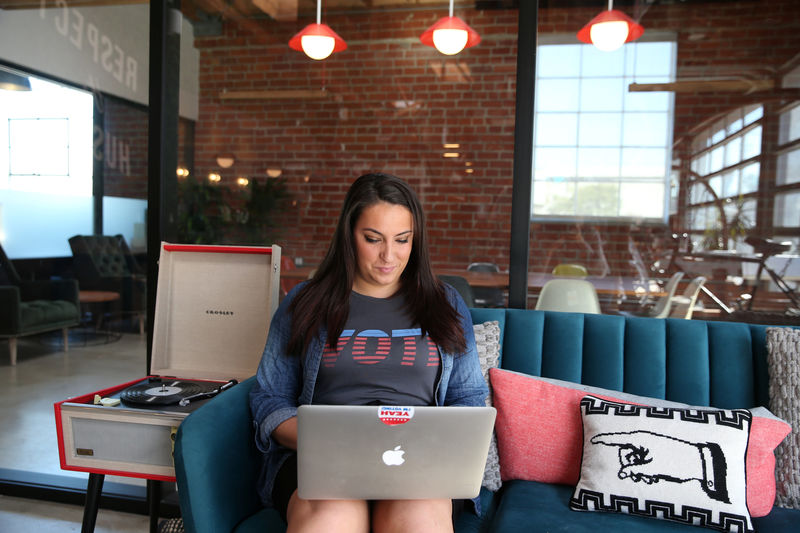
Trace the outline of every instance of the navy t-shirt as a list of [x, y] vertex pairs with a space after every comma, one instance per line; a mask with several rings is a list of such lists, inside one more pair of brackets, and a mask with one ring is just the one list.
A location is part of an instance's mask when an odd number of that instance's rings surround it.
[[326, 345], [319, 370], [312, 402], [317, 404], [352, 405], [435, 405], [435, 386], [440, 370], [440, 359], [438, 348], [405, 311], [403, 298], [400, 294], [389, 298], [375, 298], [351, 292], [349, 316], [336, 347]]

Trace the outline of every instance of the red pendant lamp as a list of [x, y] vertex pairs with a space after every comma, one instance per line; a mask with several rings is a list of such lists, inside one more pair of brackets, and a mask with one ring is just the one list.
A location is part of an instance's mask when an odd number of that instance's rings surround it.
[[348, 44], [333, 30], [327, 24], [321, 24], [321, 0], [317, 0], [317, 22], [308, 25], [290, 39], [289, 44], [290, 48], [295, 50], [304, 52], [309, 58], [316, 60], [323, 60], [332, 54], [346, 49]]
[[609, 0], [608, 10], [601, 12], [582, 28], [577, 34], [577, 38], [584, 43], [591, 44], [603, 51], [612, 51], [617, 49], [625, 43], [639, 38], [644, 32], [644, 28], [623, 12], [613, 9], [613, 0]]
[[426, 30], [420, 37], [421, 42], [426, 45], [434, 47], [443, 54], [448, 55], [455, 55], [465, 48], [469, 48], [480, 43], [481, 39], [479, 34], [458, 17], [453, 16], [453, 0], [450, 0], [449, 16], [440, 19]]

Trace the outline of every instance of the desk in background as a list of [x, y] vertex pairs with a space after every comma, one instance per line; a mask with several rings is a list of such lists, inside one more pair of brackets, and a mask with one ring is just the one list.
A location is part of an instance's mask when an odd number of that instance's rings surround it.
[[[594, 285], [599, 295], [608, 297], [612, 296], [641, 297], [648, 293], [656, 297], [662, 294], [659, 285], [653, 280], [648, 281], [646, 285], [635, 278], [618, 276], [590, 277], [584, 278]], [[460, 276], [466, 279], [470, 286], [474, 287], [507, 289], [509, 284], [509, 272], [475, 272], [464, 269], [446, 269], [436, 269], [436, 274]], [[547, 273], [528, 273], [528, 287], [529, 293], [537, 294], [546, 282], [558, 277]], [[305, 280], [316, 267], [309, 265], [303, 265], [291, 270], [281, 271], [281, 278], [296, 280]]]

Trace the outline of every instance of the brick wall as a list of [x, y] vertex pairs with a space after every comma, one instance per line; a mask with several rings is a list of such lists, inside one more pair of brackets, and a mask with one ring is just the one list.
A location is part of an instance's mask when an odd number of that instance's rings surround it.
[[[492, 261], [508, 267], [514, 131], [517, 11], [462, 11], [458, 13], [483, 36], [483, 43], [448, 59], [418, 42], [418, 36], [443, 13], [435, 11], [338, 15], [329, 13], [324, 20], [348, 41], [348, 49], [318, 63], [287, 47], [288, 38], [310, 20], [299, 20], [296, 25], [260, 20], [246, 26], [226, 22], [222, 36], [195, 39], [200, 55], [200, 116], [196, 126], [195, 175], [202, 176], [216, 169], [215, 158], [218, 153], [235, 153], [235, 167], [221, 171], [224, 182], [232, 185], [237, 175], [266, 180], [265, 168], [281, 168], [298, 203], [286, 217], [287, 232], [281, 242], [287, 254], [314, 263], [323, 256], [348, 184], [359, 174], [376, 169], [400, 175], [416, 188], [428, 213], [434, 265], [461, 268], [473, 261]], [[641, 19], [647, 30], [676, 31], [679, 45], [678, 78], [734, 77], [755, 78], [771, 75], [800, 49], [799, 9], [793, 0], [651, 6]], [[593, 272], [633, 273], [628, 243], [631, 238], [645, 248], [665, 227], [644, 227], [627, 224], [532, 223], [532, 269], [546, 272], [557, 262], [582, 262]], [[724, 93], [678, 94], [676, 98], [675, 156], [684, 157], [685, 140], [696, 127], [721, 112], [754, 100], [752, 96]], [[541, 9], [539, 33], [574, 33], [600, 9]], [[324, 89], [331, 95], [325, 100], [221, 100], [221, 91]], [[442, 158], [444, 142], [459, 142], [461, 157], [455, 160]], [[472, 173], [467, 173], [466, 161], [473, 162]], [[596, 252], [602, 242], [603, 254]]]
[[95, 132], [95, 158], [102, 159], [104, 166], [104, 194], [108, 196], [143, 199], [147, 199], [147, 173], [148, 115], [145, 109], [126, 104], [112, 97], [104, 97], [102, 103], [105, 121], [104, 132]]

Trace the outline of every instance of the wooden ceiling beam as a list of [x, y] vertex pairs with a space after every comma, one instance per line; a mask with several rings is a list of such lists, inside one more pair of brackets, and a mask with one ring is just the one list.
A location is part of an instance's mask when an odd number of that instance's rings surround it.
[[775, 81], [771, 79], [748, 80], [744, 79], [738, 80], [718, 80], [711, 79], [707, 80], [685, 80], [668, 83], [631, 83], [628, 87], [629, 92], [648, 92], [655, 91], [678, 92], [734, 92], [747, 93], [752, 92], [767, 91], [775, 88]]
[[296, 21], [298, 16], [298, 0], [252, 0], [253, 4], [276, 21]]

